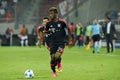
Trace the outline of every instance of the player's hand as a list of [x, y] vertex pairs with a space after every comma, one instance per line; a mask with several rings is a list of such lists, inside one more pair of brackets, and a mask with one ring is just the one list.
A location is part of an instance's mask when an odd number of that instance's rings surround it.
[[43, 44], [43, 40], [41, 39], [40, 38], [38, 45], [41, 49], [41, 45]]

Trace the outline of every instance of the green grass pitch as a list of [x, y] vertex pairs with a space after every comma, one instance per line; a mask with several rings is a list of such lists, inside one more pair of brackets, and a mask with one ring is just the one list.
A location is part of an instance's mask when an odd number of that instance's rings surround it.
[[114, 53], [107, 54], [106, 52], [106, 48], [102, 48], [100, 54], [92, 54], [92, 50], [88, 51], [85, 50], [85, 48], [82, 48], [74, 47], [70, 49], [66, 47], [63, 55], [62, 56], [63, 71], [59, 73], [57, 73], [57, 77], [55, 78], [54, 79], [51, 75], [52, 72], [50, 68], [49, 63], [50, 59], [49, 52], [45, 47], [40, 48], [38, 47], [0, 47], [0, 80], [29, 80], [25, 78], [24, 75], [25, 70], [30, 69], [32, 69], [34, 72], [35, 76], [33, 79], [29, 79], [32, 80], [120, 80], [120, 49], [116, 49], [116, 52]]

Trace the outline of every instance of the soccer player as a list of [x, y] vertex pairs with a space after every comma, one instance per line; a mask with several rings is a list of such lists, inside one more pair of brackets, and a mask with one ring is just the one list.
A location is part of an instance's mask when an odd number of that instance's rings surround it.
[[[50, 19], [51, 19], [46, 25], [45, 31], [44, 32], [48, 35], [46, 36], [51, 36], [49, 37], [51, 41], [49, 42], [51, 43], [50, 48], [50, 54], [51, 58], [50, 65], [53, 72], [52, 75], [54, 77], [56, 77], [57, 73], [56, 75], [56, 70], [55, 68], [58, 64], [58, 69], [59, 71], [62, 70], [61, 57], [62, 54], [64, 50], [65, 46], [65, 40], [66, 34], [67, 36], [70, 32], [68, 30], [65, 20], [63, 20], [59, 18], [58, 17], [58, 11], [56, 7], [52, 7], [49, 9]], [[71, 45], [72, 45], [72, 38], [73, 37], [69, 36], [69, 40], [68, 44]]]
[[47, 36], [47, 33], [45, 36], [44, 32], [46, 25], [46, 24], [49, 20], [49, 18], [48, 17], [44, 17], [43, 22], [42, 20], [42, 25], [38, 26], [37, 31], [38, 40], [38, 44], [41, 48], [42, 43], [43, 45], [43, 40], [45, 40], [47, 49], [50, 50], [50, 38], [47, 38], [50, 36]]
[[[100, 42], [99, 44], [100, 39], [101, 31], [102, 33], [102, 28], [100, 24], [98, 24], [98, 19], [94, 19], [93, 24], [92, 26], [91, 24], [91, 34], [93, 42], [93, 53], [95, 53], [95, 48], [97, 51], [98, 54], [100, 51]], [[96, 45], [94, 44], [97, 43]]]

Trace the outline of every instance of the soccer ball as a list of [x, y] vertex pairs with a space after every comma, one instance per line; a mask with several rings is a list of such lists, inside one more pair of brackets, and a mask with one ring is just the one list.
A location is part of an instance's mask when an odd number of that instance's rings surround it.
[[34, 74], [32, 70], [30, 69], [29, 69], [25, 71], [24, 76], [27, 78], [33, 78], [34, 76]]

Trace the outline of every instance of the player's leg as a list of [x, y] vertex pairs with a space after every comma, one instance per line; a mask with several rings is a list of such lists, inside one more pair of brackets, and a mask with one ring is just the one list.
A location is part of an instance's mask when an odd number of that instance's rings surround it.
[[50, 65], [53, 72], [52, 75], [54, 77], [56, 77], [57, 74], [56, 73], [55, 67], [57, 64], [57, 62], [55, 58], [55, 54], [51, 54], [51, 58]]
[[52, 72], [53, 70], [53, 75], [52, 73], [53, 77], [56, 77], [56, 72], [55, 68], [58, 63], [58, 70], [61, 70], [62, 68], [61, 61], [61, 57], [63, 50], [63, 46], [64, 48], [63, 44], [62, 47], [60, 44], [60, 48], [58, 45], [52, 45], [50, 49], [51, 53], [51, 63], [50, 61]]
[[101, 36], [97, 35], [97, 46], [96, 44], [97, 53], [100, 53], [100, 48], [101, 42], [100, 44], [101, 39], [100, 41], [100, 37]]
[[58, 67], [58, 71], [62, 71], [62, 61], [61, 63], [62, 58], [61, 57], [64, 50], [64, 46], [66, 45], [62, 44], [64, 45], [59, 45], [59, 46], [55, 55], [55, 56], [57, 60]]
[[93, 51], [91, 52], [95, 53], [95, 44], [96, 36], [94, 34], [92, 38], [93, 42]]
[[55, 70], [55, 67], [57, 64], [55, 57], [55, 54], [51, 54], [51, 58], [50, 65], [53, 72], [57, 72]]
[[56, 70], [58, 71], [62, 71], [62, 67], [61, 58], [61, 53], [57, 52], [56, 51], [55, 57], [57, 61], [58, 66]]
[[56, 77], [57, 73], [56, 75], [56, 71], [55, 68], [57, 64], [57, 60], [55, 56], [57, 49], [57, 47], [53, 45], [52, 45], [50, 49], [50, 57], [51, 55], [50, 65], [53, 72], [52, 75], [54, 77]]
[[59, 72], [61, 69], [62, 71], [62, 61], [61, 63], [62, 57], [60, 56], [57, 61], [58, 67]]

